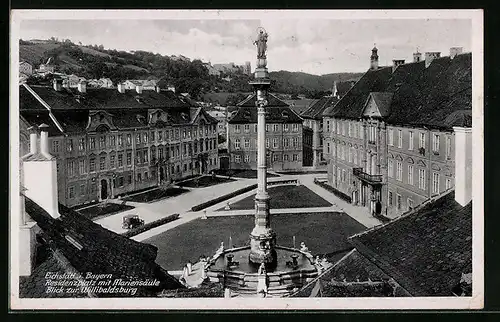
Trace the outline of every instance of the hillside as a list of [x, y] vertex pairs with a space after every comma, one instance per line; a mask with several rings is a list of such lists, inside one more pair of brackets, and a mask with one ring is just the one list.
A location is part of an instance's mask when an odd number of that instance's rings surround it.
[[[68, 40], [59, 41], [52, 38], [52, 40], [32, 42], [20, 40], [20, 59], [28, 62], [36, 68], [42, 63], [46, 62], [48, 58], [52, 58], [58, 72], [69, 74], [75, 74], [87, 78], [94, 78], [109, 77], [114, 83], [128, 79], [138, 79], [155, 78], [161, 80], [160, 85], [173, 84], [179, 92], [187, 92], [194, 98], [201, 99], [203, 95], [210, 100], [224, 104], [230, 93], [247, 93], [253, 90], [248, 83], [251, 77], [241, 74], [233, 74], [229, 82], [209, 75], [207, 69], [200, 60], [187, 61], [175, 60], [170, 57], [143, 51], [128, 52], [106, 49], [102, 46], [92, 45], [85, 46], [75, 44]], [[318, 76], [299, 72], [278, 71], [270, 73], [273, 92], [294, 95], [302, 94], [309, 98], [318, 98], [330, 92], [334, 81], [341, 81], [356, 80], [361, 77], [361, 73], [337, 73]]]

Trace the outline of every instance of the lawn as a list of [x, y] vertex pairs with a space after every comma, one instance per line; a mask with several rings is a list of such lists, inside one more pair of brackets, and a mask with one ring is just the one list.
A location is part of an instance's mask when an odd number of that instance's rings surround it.
[[[222, 241], [227, 247], [230, 235], [234, 246], [241, 246], [249, 244], [249, 235], [254, 225], [254, 216], [221, 216], [204, 219], [197, 219], [169, 230], [144, 241], [158, 247], [157, 263], [167, 270], [180, 270], [188, 260], [197, 261], [201, 255], [212, 256]], [[284, 246], [293, 247], [293, 236], [296, 236], [296, 246], [298, 247], [303, 240], [313, 254], [324, 254], [337, 252], [352, 248], [346, 238], [356, 233], [363, 231], [365, 227], [344, 213], [334, 212], [319, 213], [281, 214], [272, 215], [271, 224], [277, 235], [277, 244]]]
[[130, 205], [126, 205], [111, 203], [103, 203], [95, 205], [77, 211], [89, 219], [94, 219], [98, 217], [107, 216], [120, 212], [136, 208]]
[[[326, 207], [333, 205], [303, 185], [298, 186], [294, 185], [284, 185], [282, 186], [270, 187], [268, 190], [271, 200], [270, 201], [270, 208], [274, 209], [293, 208]], [[232, 204], [230, 204], [231, 210], [241, 210], [254, 209], [255, 205], [255, 200], [254, 202], [255, 195], [247, 197]], [[223, 210], [224, 208], [218, 209]]]
[[202, 177], [184, 181], [178, 184], [179, 186], [184, 187], [196, 188], [207, 187], [214, 185], [215, 185], [228, 182], [237, 181], [233, 179], [224, 178], [220, 177], [202, 176]]
[[161, 188], [154, 189], [146, 192], [131, 196], [123, 198], [123, 200], [127, 201], [138, 202], [142, 202], [146, 203], [163, 199], [175, 196], [177, 196], [190, 190], [174, 187], [170, 187], [165, 189]]
[[[246, 178], [250, 179], [257, 178], [257, 172], [258, 171], [249, 169], [250, 170], [226, 170], [218, 169], [220, 170], [216, 170], [216, 174], [223, 176], [227, 176], [231, 173], [231, 177], [240, 178]], [[267, 175], [268, 178], [273, 177], [278, 177], [278, 175], [274, 174], [268, 172]]]

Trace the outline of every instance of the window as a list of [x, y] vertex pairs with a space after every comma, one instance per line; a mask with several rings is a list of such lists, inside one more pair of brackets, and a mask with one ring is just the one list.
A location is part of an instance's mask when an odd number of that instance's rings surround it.
[[241, 156], [239, 155], [235, 155], [235, 161], [236, 163], [240, 163], [241, 161]]
[[345, 136], [345, 131], [346, 133], [345, 128], [345, 123], [342, 123], [342, 135]]
[[150, 134], [151, 142], [154, 142], [155, 140], [155, 132], [153, 131], [152, 130]]
[[116, 145], [116, 137], [115, 135], [111, 135], [110, 137], [109, 135], [109, 144], [112, 148], [113, 147]]
[[183, 170], [184, 172], [187, 171], [187, 164], [185, 164], [187, 163], [183, 164]]
[[184, 140], [187, 136], [187, 134], [186, 129], [183, 129], [183, 136], [182, 136]]
[[68, 195], [69, 193], [69, 198], [72, 199], [75, 197], [74, 194], [74, 187], [69, 187], [68, 191], [69, 189]]
[[351, 164], [352, 162], [352, 148], [348, 148], [348, 160]]
[[344, 160], [345, 160], [345, 146], [341, 146], [341, 159]]
[[398, 130], [398, 148], [402, 148], [402, 130]]
[[[235, 149], [240, 149], [240, 139], [235, 139], [235, 143], [234, 141], [235, 145]], [[203, 147], [203, 144], [202, 145]]]
[[414, 149], [414, 140], [413, 131], [409, 131], [409, 148], [407, 149], [412, 150]]
[[425, 148], [425, 133], [420, 133], [419, 140], [419, 148]]
[[246, 132], [250, 132], [250, 125], [249, 124], [245, 124], [244, 127], [244, 131]]
[[96, 170], [95, 158], [90, 158], [89, 161], [89, 171], [91, 172], [95, 172]]
[[141, 163], [141, 156], [142, 152], [141, 151], [137, 151], [136, 154], [135, 160], [136, 162], [134, 163], [138, 164]]
[[[254, 132], [257, 132], [257, 124], [254, 124]], [[220, 126], [221, 126], [221, 129], [225, 128], [224, 127], [222, 123]]]
[[407, 210], [412, 210], [414, 208], [413, 201], [411, 198], [408, 198], [407, 201]]
[[451, 137], [447, 136], [446, 139], [446, 159], [451, 159]]
[[389, 192], [388, 197], [388, 202], [389, 206], [392, 206], [393, 204], [393, 194], [390, 190]]
[[340, 121], [335, 122], [337, 123], [336, 130], [338, 131], [335, 133], [340, 134], [341, 126], [341, 125]]
[[99, 147], [100, 149], [104, 149], [106, 146], [106, 137], [104, 136], [100, 136], [99, 139]]
[[136, 144], [140, 144], [141, 142], [141, 137], [139, 133], [137, 133], [136, 136]]
[[68, 139], [67, 144], [67, 151], [69, 152], [73, 151], [73, 141], [72, 139]]
[[284, 138], [283, 142], [284, 146], [284, 148], [289, 148], [290, 144], [290, 139], [288, 138]]
[[105, 170], [105, 164], [106, 158], [103, 156], [100, 157], [100, 162], [99, 167], [101, 171], [104, 170]]
[[359, 136], [360, 134], [359, 138], [361, 139], [364, 139], [364, 127], [360, 125], [360, 131]]
[[425, 169], [419, 169], [418, 174], [419, 172], [419, 188], [423, 190], [425, 190], [426, 184], [425, 185], [426, 176]]
[[123, 165], [123, 156], [122, 154], [118, 154], [118, 167], [122, 167]]
[[279, 161], [279, 155], [275, 153], [274, 155], [273, 153], [273, 161]]
[[131, 158], [132, 154], [133, 153], [129, 152], [127, 154], [127, 165], [131, 165], [132, 161], [131, 163]]
[[393, 161], [394, 160], [390, 159], [388, 161], [388, 176], [392, 178], [393, 176], [394, 171], [393, 168]]
[[298, 161], [298, 154], [293, 154], [292, 159], [294, 161]]
[[246, 138], [245, 140], [244, 138], [244, 147], [248, 149], [250, 146], [250, 140]]
[[398, 210], [401, 210], [402, 208], [402, 196], [398, 194], [397, 195], [397, 203], [396, 205]]
[[58, 151], [59, 153], [59, 142], [58, 140], [54, 140], [52, 143], [52, 151], [57, 153]]
[[86, 185], [82, 184], [80, 186], [80, 192], [81, 196], [85, 196], [85, 186]]
[[292, 131], [294, 132], [298, 132], [299, 130], [299, 125], [297, 124], [293, 124], [292, 127]]
[[336, 121], [334, 120], [333, 119], [331, 123], [332, 127], [332, 132], [335, 132], [335, 129]]
[[158, 131], [158, 140], [161, 141], [163, 140], [163, 131]]
[[450, 189], [452, 184], [451, 179], [447, 178], [446, 179], [445, 184], [445, 188], [446, 190]]
[[413, 185], [413, 165], [408, 165], [408, 184]]
[[85, 160], [79, 160], [79, 173], [82, 174], [86, 173]]
[[73, 176], [75, 173], [75, 165], [74, 161], [69, 161], [71, 160], [67, 161], [68, 175], [69, 176]]
[[283, 155], [284, 161], [289, 161], [289, 155], [288, 154], [285, 154]]
[[143, 139], [144, 143], [147, 143], [148, 141], [148, 133], [146, 132], [144, 133], [143, 134]]
[[433, 152], [436, 154], [440, 153], [439, 152], [439, 134], [434, 134], [433, 137]]
[[248, 155], [245, 155], [244, 160], [245, 163], [249, 163], [250, 161], [250, 155], [246, 154]]
[[129, 174], [127, 178], [128, 185], [129, 184], [133, 183], [132, 182], [132, 175]]
[[266, 138], [266, 148], [269, 148], [270, 146], [270, 142], [269, 138]]
[[127, 145], [131, 145], [131, 134], [127, 134]]
[[294, 137], [293, 140], [293, 147], [296, 148], [299, 146], [299, 139], [296, 137]]
[[274, 132], [278, 132], [279, 130], [279, 124], [273, 124], [273, 130]]
[[326, 120], [326, 132], [329, 133], [330, 131], [330, 121], [328, 120]]
[[110, 155], [110, 168], [115, 168], [115, 155]]
[[402, 181], [402, 164], [401, 162], [397, 162], [397, 167], [396, 180], [401, 181]]
[[142, 181], [142, 174], [141, 173], [137, 173], [137, 181], [140, 182]]
[[240, 133], [240, 126], [241, 125], [237, 124], [235, 126], [235, 133]]
[[351, 137], [351, 124], [349, 121], [348, 126], [348, 136]]
[[330, 153], [330, 144], [328, 141], [326, 145], [327, 154], [329, 155]]
[[356, 164], [358, 164], [357, 159], [358, 161], [357, 154], [358, 156], [357, 150], [354, 150], [353, 159], [354, 164], [358, 165]]
[[346, 180], [346, 173], [345, 169], [342, 169], [342, 182], [345, 182]]
[[278, 138], [273, 138], [273, 148], [278, 148]]
[[289, 124], [283, 124], [283, 131], [288, 132], [289, 130]]
[[438, 194], [439, 192], [439, 183], [440, 179], [439, 177], [439, 173], [433, 173], [433, 182], [432, 187], [433, 187], [432, 191], [434, 194]]
[[81, 151], [85, 150], [85, 138], [80, 138], [79, 141], [79, 151]]
[[374, 143], [375, 143], [376, 139], [376, 126], [374, 125], [370, 125], [369, 128], [369, 142]]
[[[181, 130], [177, 129], [175, 131], [175, 138], [177, 141], [180, 137], [180, 131]], [[207, 132], [205, 129], [205, 133]]]
[[118, 135], [118, 146], [122, 146], [123, 145], [123, 141], [122, 143], [123, 139], [123, 136], [122, 135]]

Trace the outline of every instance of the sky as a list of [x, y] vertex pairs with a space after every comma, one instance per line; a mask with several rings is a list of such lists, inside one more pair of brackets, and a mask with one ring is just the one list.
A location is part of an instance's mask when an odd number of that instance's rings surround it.
[[255, 67], [256, 49], [252, 42], [257, 38], [257, 30], [260, 25], [269, 33], [267, 58], [269, 71], [299, 71], [317, 75], [341, 72], [362, 72], [368, 69], [371, 50], [375, 44], [378, 49], [380, 65], [390, 65], [393, 59], [404, 59], [411, 62], [413, 52], [439, 51], [444, 56], [449, 55], [449, 47], [463, 47], [465, 51], [471, 51], [471, 20], [467, 19], [367, 19], [345, 20], [321, 19], [289, 19], [239, 20], [224, 19], [196, 20], [192, 19], [150, 20], [125, 20], [109, 19], [105, 20], [22, 20], [20, 27], [20, 37], [25, 40], [50, 38], [69, 39], [75, 43], [104, 45], [104, 48], [130, 51], [141, 50], [167, 55], [180, 55], [213, 63], [233, 63], [241, 65], [248, 61]]

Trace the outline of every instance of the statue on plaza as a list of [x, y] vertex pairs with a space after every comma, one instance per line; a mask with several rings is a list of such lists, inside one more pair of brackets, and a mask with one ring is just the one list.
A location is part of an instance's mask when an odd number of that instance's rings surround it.
[[265, 32], [263, 28], [260, 28], [260, 32], [259, 33], [258, 38], [255, 42], [254, 40], [254, 46], [256, 43], [257, 47], [257, 53], [258, 51], [257, 58], [260, 59], [266, 59], [267, 42], [268, 36], [267, 32]]
[[266, 297], [268, 291], [267, 284], [267, 274], [266, 270], [265, 265], [266, 264], [262, 263], [259, 268], [258, 271], [258, 277], [257, 294], [261, 297]]

